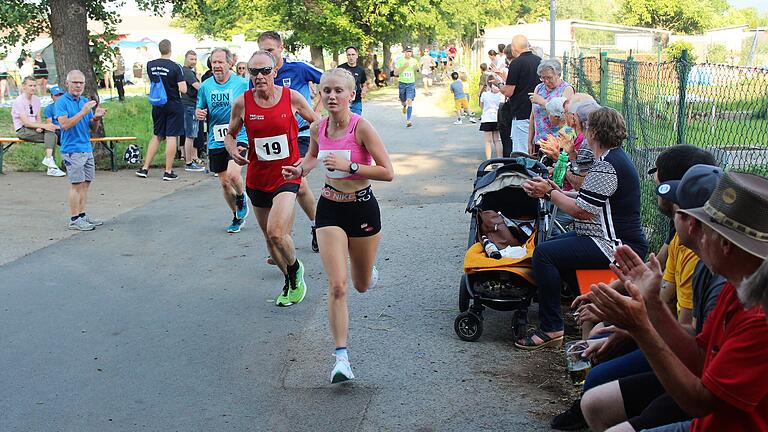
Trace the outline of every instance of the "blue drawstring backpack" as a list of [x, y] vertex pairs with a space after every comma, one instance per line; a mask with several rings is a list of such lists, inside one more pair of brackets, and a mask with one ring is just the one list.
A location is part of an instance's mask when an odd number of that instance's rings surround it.
[[152, 106], [156, 106], [160, 107], [165, 105], [167, 102], [167, 94], [161, 78], [156, 74], [157, 81], [150, 80], [149, 102]]

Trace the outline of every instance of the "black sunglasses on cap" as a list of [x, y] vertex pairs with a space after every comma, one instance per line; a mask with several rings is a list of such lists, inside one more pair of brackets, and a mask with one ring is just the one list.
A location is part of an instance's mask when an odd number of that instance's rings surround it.
[[248, 67], [248, 69], [251, 76], [257, 76], [260, 74], [264, 76], [269, 75], [273, 71], [273, 67], [253, 68]]

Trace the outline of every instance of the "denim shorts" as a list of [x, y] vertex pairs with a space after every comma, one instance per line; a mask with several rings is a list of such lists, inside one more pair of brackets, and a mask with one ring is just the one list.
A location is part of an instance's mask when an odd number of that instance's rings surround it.
[[92, 182], [95, 176], [95, 162], [92, 152], [75, 152], [73, 153], [62, 153], [62, 157], [70, 183], [75, 184], [81, 183], [84, 181]]
[[399, 83], [399, 98], [401, 102], [405, 102], [407, 100], [414, 100], [416, 95], [416, 87], [415, 83]]
[[184, 119], [185, 137], [194, 139], [198, 137], [199, 127], [200, 121], [196, 119], [195, 112], [196, 108], [189, 106], [184, 106]]

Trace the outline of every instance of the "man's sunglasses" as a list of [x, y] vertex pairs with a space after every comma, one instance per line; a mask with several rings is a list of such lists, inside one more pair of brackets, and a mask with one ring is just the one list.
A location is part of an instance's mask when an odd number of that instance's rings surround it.
[[260, 74], [264, 76], [266, 76], [272, 73], [273, 69], [273, 67], [264, 67], [262, 68], [248, 68], [250, 75], [255, 77], [256, 76]]

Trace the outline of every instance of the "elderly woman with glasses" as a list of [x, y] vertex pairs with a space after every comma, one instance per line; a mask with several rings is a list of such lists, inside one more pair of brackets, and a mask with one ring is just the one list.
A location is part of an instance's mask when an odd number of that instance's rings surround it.
[[241, 77], [245, 78], [249, 78], [248, 73], [247, 67], [247, 63], [245, 62], [238, 62], [236, 66], [236, 74]]
[[528, 140], [528, 150], [530, 154], [535, 154], [538, 150], [537, 142], [552, 133], [553, 127], [546, 109], [546, 105], [552, 98], [559, 97], [569, 98], [574, 94], [574, 90], [572, 86], [561, 78], [562, 71], [562, 67], [559, 61], [555, 59], [547, 59], [541, 61], [537, 69], [537, 73], [541, 79], [542, 83], [536, 86], [534, 92], [529, 94], [532, 104]]

